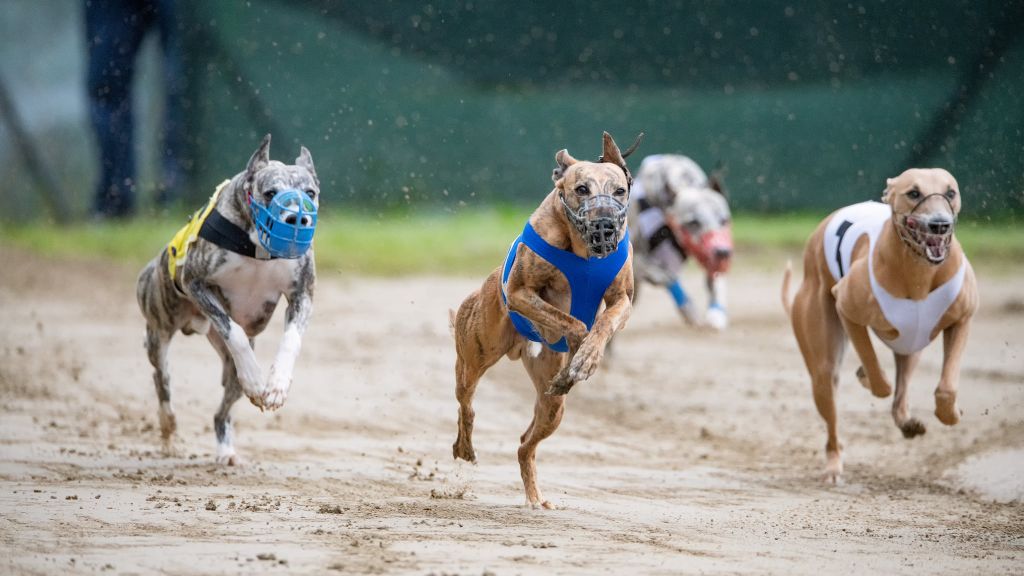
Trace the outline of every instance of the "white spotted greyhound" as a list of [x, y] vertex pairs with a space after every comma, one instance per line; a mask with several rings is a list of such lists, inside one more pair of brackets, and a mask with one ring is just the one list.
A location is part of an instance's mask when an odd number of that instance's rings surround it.
[[[682, 316], [688, 324], [723, 330], [728, 324], [725, 275], [729, 268], [733, 251], [730, 210], [719, 173], [713, 173], [710, 178], [690, 157], [672, 154], [647, 156], [639, 167], [630, 200], [629, 219], [634, 250], [634, 269], [637, 278], [667, 288]], [[682, 288], [679, 277], [683, 265], [688, 257], [696, 259], [705, 271], [709, 296], [707, 312], [702, 320], [695, 305]]]

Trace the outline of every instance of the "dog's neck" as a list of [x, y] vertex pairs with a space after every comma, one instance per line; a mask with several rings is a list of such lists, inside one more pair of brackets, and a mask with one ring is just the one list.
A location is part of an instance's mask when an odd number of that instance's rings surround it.
[[235, 176], [219, 198], [215, 208], [226, 219], [248, 233], [254, 235], [255, 228], [244, 187], [244, 172]]
[[889, 219], [883, 227], [877, 240], [877, 246], [873, 258], [873, 272], [886, 290], [895, 297], [916, 300], [924, 300], [929, 293], [949, 280], [960, 268], [963, 255], [955, 236], [949, 247], [949, 255], [942, 264], [934, 265], [911, 249], [899, 236], [893, 220]]

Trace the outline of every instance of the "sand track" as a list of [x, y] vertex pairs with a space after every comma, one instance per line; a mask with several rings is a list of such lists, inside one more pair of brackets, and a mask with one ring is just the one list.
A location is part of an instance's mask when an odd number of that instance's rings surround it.
[[[319, 279], [314, 316], [285, 409], [263, 415], [245, 401], [236, 404], [237, 446], [247, 466], [227, 469], [213, 465], [212, 415], [220, 398], [218, 362], [204, 338], [177, 337], [170, 350], [174, 400], [180, 423], [175, 455], [167, 456], [159, 448], [155, 395], [141, 340], [143, 324], [134, 302], [134, 270], [111, 264], [44, 260], [0, 245], [0, 573], [76, 572], [209, 574], [233, 572], [427, 574], [759, 573], [1018, 574], [1024, 571], [1024, 451], [1024, 340], [1023, 269], [982, 277], [983, 305], [973, 330], [963, 370], [961, 425], [947, 429], [933, 417], [932, 395], [941, 359], [939, 345], [928, 348], [911, 388], [911, 410], [929, 426], [925, 437], [905, 441], [890, 420], [889, 401], [875, 399], [854, 380], [854, 353], [848, 352], [839, 394], [840, 431], [846, 446], [847, 482], [835, 488], [819, 483], [825, 429], [812, 404], [807, 376], [777, 300], [779, 274], [758, 272], [739, 261], [731, 282], [733, 327], [722, 335], [686, 330], [670, 310], [668, 296], [647, 289], [606, 370], [572, 391], [561, 429], [539, 449], [540, 486], [560, 510], [526, 510], [515, 457], [518, 437], [529, 422], [533, 391], [520, 366], [504, 360], [485, 377], [477, 393], [476, 466], [451, 460], [456, 414], [447, 310], [478, 285], [479, 279], [423, 278], [392, 280], [330, 276]], [[281, 332], [279, 318], [256, 344], [265, 372]]]

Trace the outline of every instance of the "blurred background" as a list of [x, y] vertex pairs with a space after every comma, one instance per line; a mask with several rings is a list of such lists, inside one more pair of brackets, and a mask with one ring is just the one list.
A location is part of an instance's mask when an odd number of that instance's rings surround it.
[[[648, 134], [636, 157], [663, 152], [685, 153], [707, 168], [723, 163], [734, 212], [741, 214], [800, 211], [821, 214], [844, 204], [879, 196], [886, 178], [914, 165], [947, 167], [962, 183], [966, 216], [1016, 216], [1024, 207], [1024, 93], [1024, 2], [979, 2], [967, 0], [762, 1], [537, 2], [264, 0], [228, 1], [178, 0], [175, 17], [183, 65], [181, 165], [187, 182], [171, 205], [159, 209], [177, 222], [209, 196], [215, 184], [241, 170], [264, 133], [273, 132], [272, 157], [291, 161], [302, 144], [311, 149], [322, 181], [325, 212], [451, 211], [498, 206], [529, 209], [549, 191], [554, 152], [566, 146], [578, 158], [597, 158], [602, 130], [610, 131], [624, 148], [640, 130]], [[44, 218], [61, 209], [77, 220], [88, 217], [98, 171], [97, 141], [90, 127], [86, 85], [85, 2], [73, 0], [4, 0], [0, 25], [0, 78], [6, 103], [0, 123], [0, 157], [6, 177], [0, 216], [7, 224]], [[137, 213], [157, 213], [166, 65], [155, 33], [140, 47], [134, 85]]]

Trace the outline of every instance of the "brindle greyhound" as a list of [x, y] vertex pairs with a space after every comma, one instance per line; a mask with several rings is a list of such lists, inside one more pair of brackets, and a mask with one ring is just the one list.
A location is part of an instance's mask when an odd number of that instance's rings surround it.
[[624, 326], [630, 314], [633, 293], [632, 252], [625, 223], [631, 176], [624, 159], [639, 145], [639, 140], [623, 155], [609, 134], [603, 133], [603, 154], [598, 162], [578, 161], [565, 150], [558, 151], [552, 177], [555, 187], [530, 217], [522, 235], [513, 244], [504, 264], [489, 275], [481, 288], [466, 298], [451, 319], [456, 346], [456, 394], [459, 404], [458, 436], [453, 446], [454, 457], [476, 462], [472, 439], [474, 413], [471, 402], [480, 377], [501, 358], [521, 359], [537, 391], [532, 422], [521, 437], [518, 457], [528, 505], [552, 508], [537, 486], [535, 457], [538, 444], [556, 430], [563, 416], [565, 396], [574, 385], [588, 379], [597, 369], [610, 337]]
[[881, 202], [867, 202], [840, 209], [822, 222], [811, 237], [804, 252], [804, 279], [791, 305], [788, 296], [791, 271], [787, 266], [783, 284], [783, 301], [811, 378], [814, 401], [827, 426], [825, 480], [837, 483], [842, 472], [841, 445], [838, 438], [834, 393], [847, 336], [852, 342], [862, 364], [856, 373], [862, 384], [881, 399], [893, 392], [880, 366], [868, 333], [869, 327], [895, 354], [896, 378], [892, 417], [907, 439], [926, 432], [924, 424], [909, 415], [907, 389], [921, 350], [942, 332], [944, 339], [944, 361], [935, 397], [937, 418], [946, 425], [955, 425], [962, 414], [956, 403], [961, 359], [971, 319], [979, 303], [974, 273], [953, 232], [961, 204], [960, 188], [951, 174], [944, 169], [911, 169], [888, 181]]

